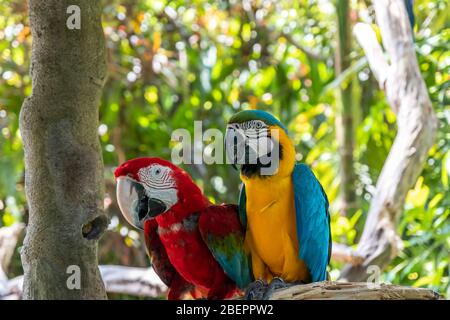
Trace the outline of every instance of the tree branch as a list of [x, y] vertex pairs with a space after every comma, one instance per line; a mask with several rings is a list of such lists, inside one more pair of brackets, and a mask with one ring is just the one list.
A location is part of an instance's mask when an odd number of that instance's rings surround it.
[[353, 32], [357, 40], [363, 49], [367, 58], [370, 67], [373, 73], [379, 84], [381, 89], [384, 89], [386, 78], [387, 80], [387, 73], [389, 69], [389, 66], [385, 58], [381, 47], [377, 40], [376, 35], [374, 31], [368, 24], [362, 23], [357, 23], [354, 28]]
[[164, 295], [167, 289], [166, 285], [162, 282], [156, 273], [153, 268], [138, 268], [121, 266], [103, 265], [104, 266], [99, 266], [102, 277], [106, 287], [106, 291], [110, 293], [118, 293], [144, 297], [159, 297]]
[[353, 283], [331, 282], [318, 282], [304, 285], [298, 285], [288, 288], [279, 290], [273, 293], [271, 300], [406, 300], [410, 299], [417, 300], [433, 300], [444, 299], [437, 293], [428, 289], [399, 286], [388, 284], [382, 284], [372, 287], [366, 283]]
[[333, 243], [332, 248], [332, 254], [331, 259], [336, 262], [347, 263], [354, 265], [361, 265], [364, 260], [364, 258], [351, 248], [342, 244], [337, 243]]
[[0, 228], [0, 297], [5, 296], [12, 294], [12, 292], [9, 287], [11, 281], [8, 281], [7, 272], [10, 262], [17, 244], [21, 235], [25, 228], [25, 225], [21, 223], [18, 223], [8, 227], [4, 227]]
[[385, 268], [398, 251], [401, 246], [400, 240], [396, 233], [396, 227], [402, 213], [407, 192], [412, 188], [422, 169], [429, 150], [433, 144], [437, 126], [437, 121], [428, 94], [426, 86], [420, 72], [414, 48], [412, 34], [403, 0], [376, 0], [374, 6], [384, 45], [390, 58], [390, 66], [381, 57], [380, 49], [372, 30], [359, 24], [356, 33], [359, 40], [363, 37], [362, 45], [368, 58], [372, 70], [381, 81], [386, 80], [379, 85], [384, 88], [387, 100], [397, 116], [398, 132], [377, 182], [376, 189], [369, 210], [365, 226], [356, 253], [364, 258], [364, 262], [360, 265], [346, 265], [341, 273], [341, 278], [350, 281], [362, 281], [368, 279], [367, 268], [371, 265], [377, 265], [381, 270]]
[[315, 50], [311, 48], [305, 46], [295, 40], [289, 33], [283, 32], [282, 31], [281, 35], [286, 38], [286, 39], [291, 45], [295, 47], [299, 50], [303, 52], [310, 58], [314, 60], [325, 61], [327, 58], [323, 56]]
[[4, 227], [0, 228], [0, 282], [2, 279], [2, 272], [4, 272], [4, 280], [6, 277], [6, 272], [10, 263], [10, 262], [18, 241], [25, 227], [25, 225], [21, 223], [18, 223], [8, 227]]

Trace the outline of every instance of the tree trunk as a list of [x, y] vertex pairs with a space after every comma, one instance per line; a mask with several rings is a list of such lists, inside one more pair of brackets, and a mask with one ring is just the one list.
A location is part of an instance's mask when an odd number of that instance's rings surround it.
[[[20, 129], [24, 144], [25, 158], [25, 184], [27, 200], [30, 212], [26, 235], [21, 255], [25, 275], [24, 282], [24, 299], [106, 299], [106, 294], [97, 263], [97, 242], [107, 226], [108, 220], [103, 211], [103, 169], [101, 148], [98, 139], [98, 107], [106, 72], [104, 38], [101, 23], [101, 1], [83, 0], [29, 0], [29, 14], [33, 40], [31, 73], [32, 77], [32, 94], [24, 102], [20, 116]], [[68, 20], [75, 11], [67, 10], [73, 4], [80, 8], [81, 28], [68, 29]]]
[[[354, 149], [354, 117], [352, 93], [352, 78], [342, 82], [339, 88], [337, 98], [339, 110], [336, 120], [337, 136], [339, 145], [340, 167], [340, 173], [341, 179], [340, 186], [341, 202], [342, 200], [341, 212], [343, 215], [350, 214], [354, 211], [356, 205], [355, 202], [355, 174], [353, 166], [354, 161], [353, 157]], [[350, 7], [350, 0], [338, 0], [336, 6], [338, 24], [338, 36], [335, 67], [337, 76], [350, 67], [351, 63], [350, 55], [352, 43], [351, 30]]]
[[389, 56], [390, 65], [386, 60], [372, 28], [365, 24], [356, 24], [354, 32], [366, 55], [370, 66], [381, 87], [385, 90], [386, 97], [391, 107], [397, 116], [398, 132], [377, 182], [376, 190], [372, 200], [364, 230], [355, 254], [363, 257], [364, 261], [361, 265], [346, 265], [342, 271], [341, 278], [350, 281], [364, 281], [371, 275], [367, 273], [368, 267], [372, 265], [378, 266], [380, 271], [384, 269], [402, 246], [396, 232], [397, 225], [402, 212], [407, 193], [414, 185], [421, 172], [429, 150], [433, 144], [437, 126], [437, 121], [435, 117], [425, 84], [421, 75], [415, 53], [412, 32], [403, 0], [378, 0], [373, 3], [384, 46]]

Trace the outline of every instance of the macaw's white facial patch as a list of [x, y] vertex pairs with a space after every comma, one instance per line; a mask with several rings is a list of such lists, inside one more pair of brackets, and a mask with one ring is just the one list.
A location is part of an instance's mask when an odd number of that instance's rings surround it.
[[176, 186], [176, 182], [173, 177], [173, 173], [171, 168], [167, 167], [157, 164], [153, 164], [149, 166], [142, 168], [138, 171], [138, 175], [141, 182], [151, 188], [160, 189], [165, 189], [172, 188]]
[[259, 120], [250, 120], [240, 124], [240, 127], [244, 130], [246, 131], [251, 130], [264, 130], [268, 128], [268, 124], [267, 126], [263, 121]]
[[147, 167], [142, 168], [138, 171], [138, 175], [141, 182], [145, 188], [146, 194], [149, 198], [157, 199], [161, 201], [166, 205], [166, 212], [174, 205], [178, 202], [176, 183], [175, 179], [173, 177], [173, 172], [171, 168], [163, 166], [159, 164], [153, 164]]
[[254, 160], [255, 162], [257, 158], [260, 158], [267, 155], [273, 150], [274, 146], [274, 144], [270, 136], [261, 136], [257, 138], [248, 138], [247, 143], [249, 147], [250, 159], [255, 158]]
[[269, 128], [263, 121], [257, 120], [252, 120], [242, 123], [234, 123], [227, 126], [226, 138], [225, 141], [227, 156], [228, 160], [235, 164], [256, 164], [258, 160], [269, 155], [274, 150], [274, 143], [272, 140]]

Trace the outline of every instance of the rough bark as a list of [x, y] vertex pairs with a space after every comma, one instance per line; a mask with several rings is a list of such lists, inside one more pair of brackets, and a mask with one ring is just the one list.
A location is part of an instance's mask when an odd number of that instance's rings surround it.
[[[348, 79], [340, 84], [337, 94], [337, 98], [339, 109], [338, 116], [336, 120], [337, 135], [339, 144], [340, 168], [340, 175], [341, 179], [340, 186], [340, 191], [342, 204], [341, 209], [341, 214], [345, 215], [350, 214], [355, 210], [355, 184], [356, 178], [353, 166], [354, 160], [354, 118], [352, 92], [352, 79]], [[338, 24], [336, 59], [335, 67], [337, 77], [351, 66], [351, 60], [350, 56], [352, 44], [350, 10], [350, 0], [338, 0], [336, 6]]]
[[364, 24], [356, 24], [354, 31], [355, 35], [365, 52], [370, 66], [382, 89], [384, 89], [387, 100], [397, 117], [398, 132], [377, 182], [376, 190], [372, 200], [363, 232], [356, 253], [364, 258], [364, 262], [360, 266], [350, 265], [345, 266], [341, 273], [341, 278], [350, 281], [365, 281], [368, 277], [367, 268], [371, 265], [377, 265], [382, 271], [402, 246], [396, 233], [396, 228], [403, 209], [404, 203], [408, 190], [412, 188], [422, 169], [429, 150], [433, 143], [437, 127], [437, 123], [423, 78], [420, 73], [414, 47], [412, 34], [403, 0], [376, 0], [374, 5], [377, 21], [380, 29], [384, 47], [389, 57], [390, 63], [386, 61], [381, 48], [371, 27]]
[[407, 287], [387, 284], [381, 284], [372, 288], [366, 283], [361, 282], [357, 283], [327, 282], [318, 282], [309, 284], [294, 286], [289, 288], [276, 291], [271, 298], [273, 300], [436, 300], [444, 298], [432, 290], [428, 289]]
[[[24, 299], [105, 299], [106, 294], [97, 264], [97, 241], [108, 224], [103, 211], [103, 172], [102, 155], [97, 133], [99, 100], [106, 74], [104, 39], [101, 23], [101, 6], [99, 1], [85, 0], [29, 0], [29, 14], [33, 41], [31, 70], [32, 82], [32, 94], [24, 102], [20, 116], [20, 129], [24, 144], [25, 158], [25, 186], [29, 212], [29, 221], [21, 255], [25, 275], [24, 282]], [[65, 12], [70, 5], [77, 5], [81, 10], [81, 29], [67, 29], [66, 20], [71, 15]], [[81, 285], [79, 289], [69, 289], [67, 281], [71, 274], [66, 272], [71, 265], [79, 266]]]

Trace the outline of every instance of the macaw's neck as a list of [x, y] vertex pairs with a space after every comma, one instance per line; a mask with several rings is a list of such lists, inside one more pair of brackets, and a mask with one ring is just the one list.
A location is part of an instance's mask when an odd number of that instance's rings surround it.
[[158, 225], [164, 228], [167, 228], [174, 224], [181, 222], [188, 217], [200, 211], [205, 209], [211, 205], [208, 199], [201, 193], [189, 194], [188, 197], [181, 197], [178, 202], [171, 208], [166, 212], [156, 217], [156, 221], [158, 222]]

